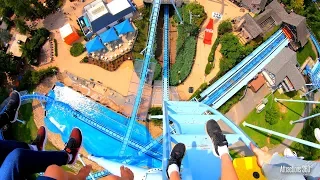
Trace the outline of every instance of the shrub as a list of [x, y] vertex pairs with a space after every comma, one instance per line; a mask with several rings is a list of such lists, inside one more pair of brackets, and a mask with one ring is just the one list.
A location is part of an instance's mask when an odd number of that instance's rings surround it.
[[88, 63], [89, 61], [88, 57], [86, 56], [79, 62], [84, 63]]
[[208, 62], [205, 69], [205, 73], [206, 75], [210, 74], [211, 71], [213, 67], [213, 63], [212, 62]]
[[71, 55], [75, 57], [79, 56], [80, 55], [84, 52], [84, 47], [82, 43], [74, 43], [71, 48], [70, 51]]
[[201, 92], [207, 88], [208, 86], [208, 85], [206, 82], [200, 85], [200, 86], [193, 94], [189, 99], [190, 100], [195, 97], [195, 98], [199, 99], [200, 97]]
[[58, 68], [56, 67], [47, 67], [49, 68], [38, 70], [40, 71], [34, 71], [28, 70], [24, 75], [21, 81], [19, 88], [20, 90], [31, 89], [36, 85], [38, 85], [41, 81], [47, 77], [52, 76], [58, 71]]
[[58, 44], [56, 39], [54, 39], [55, 53], [56, 58], [58, 55]]
[[219, 43], [220, 38], [218, 37], [217, 37], [212, 47], [208, 57], [208, 62], [213, 62], [214, 61], [215, 53], [216, 50], [220, 42]]
[[312, 45], [310, 41], [311, 40], [309, 40], [306, 45], [298, 50], [297, 55], [297, 59], [300, 65], [301, 65], [305, 62], [308, 57], [310, 57], [314, 60], [316, 59], [316, 55], [312, 47]]
[[26, 24], [24, 20], [18, 18], [17, 17], [14, 21], [16, 27], [19, 32], [19, 33], [24, 34], [28, 33], [26, 32], [29, 31], [29, 28]]
[[218, 35], [223, 35], [223, 34], [232, 32], [232, 24], [230, 20], [227, 20], [223, 21], [219, 24], [218, 29]]
[[277, 123], [280, 117], [280, 113], [278, 109], [275, 107], [278, 105], [273, 105], [268, 109], [267, 110], [265, 116], [265, 118], [266, 122], [270, 124], [271, 125], [273, 125]]
[[82, 31], [78, 29], [76, 29], [77, 32], [79, 36], [83, 37], [84, 35]]
[[239, 102], [240, 99], [243, 95], [245, 88], [245, 87], [243, 88], [234, 95], [225, 103], [220, 107], [219, 108], [218, 110], [222, 113], [224, 114], [228, 112], [232, 107], [234, 105], [238, 102]]
[[154, 115], [162, 115], [162, 107], [151, 107], [148, 111], [149, 114]]

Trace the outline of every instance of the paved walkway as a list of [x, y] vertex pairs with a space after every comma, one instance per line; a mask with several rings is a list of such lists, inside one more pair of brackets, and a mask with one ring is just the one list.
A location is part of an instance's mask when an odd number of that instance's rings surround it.
[[249, 87], [246, 94], [244, 98], [236, 104], [226, 113], [226, 117], [227, 117], [232, 120], [238, 125], [242, 122], [255, 107], [262, 101], [264, 97], [270, 93], [270, 91], [266, 84], [256, 93], [254, 93]]

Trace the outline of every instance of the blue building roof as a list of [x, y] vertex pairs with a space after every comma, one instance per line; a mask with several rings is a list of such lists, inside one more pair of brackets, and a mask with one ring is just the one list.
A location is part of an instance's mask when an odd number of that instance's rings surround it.
[[111, 28], [106, 31], [100, 34], [99, 35], [103, 43], [106, 43], [117, 40], [118, 38], [119, 40], [119, 38], [114, 29], [115, 28]]
[[98, 18], [93, 21], [91, 21], [92, 29], [93, 33], [95, 33], [103, 28], [108, 26], [110, 24], [121, 19], [127, 15], [135, 11], [135, 8], [132, 6], [130, 6], [130, 7], [116, 14], [107, 13]]
[[135, 30], [134, 28], [128, 19], [126, 19], [126, 20], [114, 26], [115, 29], [117, 30], [118, 34], [125, 34], [130, 32], [134, 32]]
[[91, 40], [90, 41], [86, 43], [86, 48], [88, 52], [89, 53], [101, 50], [101, 49], [105, 48], [101, 41], [100, 40], [98, 36], [97, 36]]

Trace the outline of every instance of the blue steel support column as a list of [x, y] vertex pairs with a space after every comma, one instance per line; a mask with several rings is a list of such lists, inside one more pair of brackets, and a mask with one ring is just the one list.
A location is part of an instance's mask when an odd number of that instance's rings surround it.
[[317, 114], [316, 114], [306, 117], [300, 119], [295, 121], [290, 121], [290, 124], [299, 123], [300, 122], [304, 122], [306, 120], [313, 118], [317, 116], [320, 116], [320, 113], [319, 113]]
[[320, 101], [312, 101], [300, 100], [286, 99], [280, 99], [274, 98], [275, 102], [279, 102], [277, 101], [282, 102], [289, 102], [304, 103], [319, 104], [320, 102]]
[[170, 0], [172, 5], [173, 5], [174, 8], [177, 14], [181, 24], [183, 24], [183, 21], [181, 16], [176, 6], [175, 5], [174, 1], [172, 0]]
[[137, 93], [133, 107], [130, 120], [128, 124], [128, 128], [124, 139], [122, 147], [121, 147], [119, 155], [123, 156], [127, 147], [129, 141], [131, 137], [131, 133], [133, 129], [134, 124], [137, 118], [137, 114], [139, 110], [142, 95], [144, 86], [147, 76], [149, 69], [149, 65], [153, 52], [153, 47], [156, 34], [156, 30], [158, 17], [160, 9], [160, 0], [155, 0], [153, 1], [152, 14], [150, 20], [151, 21], [149, 31], [149, 35], [147, 43], [147, 46], [145, 54], [144, 61], [142, 68], [142, 70], [140, 76], [140, 80], [138, 89]]
[[251, 128], [259, 130], [267, 133], [281, 137], [287, 139], [300, 143], [305, 145], [319, 149], [320, 149], [320, 144], [318, 144], [304, 140], [294, 137], [280, 133], [267, 129], [256, 126], [245, 122], [243, 122], [243, 126], [247, 126]]
[[167, 102], [169, 99], [169, 7], [170, 6], [166, 5], [164, 11], [164, 47], [163, 68], [163, 75], [162, 79], [163, 87], [163, 154], [162, 167], [163, 179], [166, 179], [166, 170], [165, 172], [168, 163], [169, 155], [169, 154], [171, 150], [171, 142], [170, 131], [169, 126], [170, 128], [167, 107]]

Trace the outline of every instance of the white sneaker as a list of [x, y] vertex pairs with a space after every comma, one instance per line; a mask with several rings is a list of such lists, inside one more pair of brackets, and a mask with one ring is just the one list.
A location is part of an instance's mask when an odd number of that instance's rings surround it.
[[315, 128], [314, 131], [315, 138], [316, 138], [319, 143], [320, 143], [320, 129], [319, 128]]
[[305, 159], [303, 158], [305, 157], [300, 156], [302, 157], [298, 157], [296, 152], [291, 150], [292, 149], [286, 148], [284, 151], [284, 156], [288, 158]]

